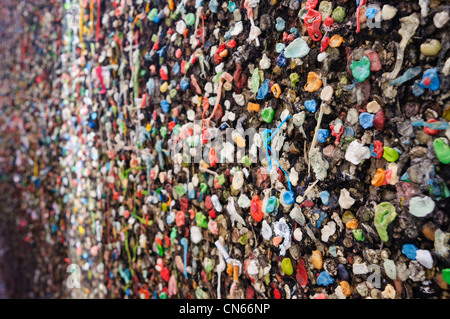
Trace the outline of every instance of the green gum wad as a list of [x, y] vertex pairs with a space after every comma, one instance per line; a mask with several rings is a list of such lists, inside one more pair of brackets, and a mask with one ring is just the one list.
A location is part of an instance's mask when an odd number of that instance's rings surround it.
[[299, 78], [300, 79], [298, 74], [296, 73], [291, 73], [289, 78], [290, 78], [291, 83], [294, 88], [295, 88], [297, 82], [299, 82]]
[[352, 73], [353, 77], [359, 81], [359, 82], [363, 82], [369, 77], [370, 73], [370, 66], [371, 64], [369, 59], [365, 56], [359, 61], [357, 61], [353, 60], [350, 66]]
[[167, 299], [167, 294], [164, 292], [162, 292], [159, 297], [161, 299]]
[[180, 134], [180, 125], [179, 124], [175, 125], [175, 126], [172, 131], [175, 136]]
[[196, 223], [199, 227], [206, 228], [208, 227], [207, 219], [205, 215], [203, 213], [199, 212], [196, 214], [195, 220], [196, 218]]
[[156, 16], [158, 13], [158, 9], [154, 8], [148, 13], [147, 17], [149, 21], [153, 21]]
[[292, 263], [290, 258], [287, 257], [282, 260], [282, 268], [285, 274], [289, 276], [293, 274], [293, 268]]
[[396, 218], [397, 214], [395, 208], [391, 203], [387, 202], [382, 202], [375, 207], [375, 213], [374, 222], [377, 231], [381, 239], [386, 243], [389, 239], [387, 229], [388, 225]]
[[163, 126], [160, 131], [160, 132], [161, 135], [164, 139], [167, 134], [167, 127]]
[[191, 26], [195, 23], [195, 15], [193, 13], [189, 13], [186, 17], [186, 25]]
[[395, 149], [388, 147], [383, 147], [384, 151], [383, 154], [383, 158], [384, 158], [389, 162], [394, 162], [399, 158], [399, 154]]
[[252, 164], [248, 156], [246, 155], [242, 157], [241, 163], [247, 166], [250, 166]]
[[208, 297], [207, 293], [199, 287], [198, 287], [195, 292], [195, 295], [197, 299], [207, 299]]
[[246, 232], [245, 234], [240, 237], [239, 240], [238, 240], [241, 245], [245, 246], [248, 242], [248, 236]]
[[212, 271], [214, 267], [214, 263], [211, 259], [206, 257], [204, 261], [204, 267], [205, 269], [208, 273]]
[[267, 205], [266, 206], [266, 212], [271, 213], [274, 211], [278, 203], [277, 200], [277, 198], [273, 196], [271, 196], [268, 201]]
[[261, 80], [260, 77], [259, 73], [259, 69], [257, 68], [255, 68], [255, 69], [252, 76], [252, 81], [251, 79], [253, 93], [257, 94], [256, 93], [258, 92]]
[[170, 238], [171, 239], [175, 239], [177, 236], [177, 231], [175, 227], [173, 227], [171, 231]]
[[223, 185], [226, 181], [225, 176], [226, 175], [222, 174], [218, 176], [217, 179], [220, 185]]
[[450, 268], [445, 268], [447, 269], [443, 269], [442, 274], [444, 279], [447, 283], [448, 284], [450, 285]]
[[184, 196], [185, 192], [185, 190], [184, 185], [180, 184], [179, 184], [175, 186], [175, 190], [177, 193], [179, 197], [180, 197]]
[[271, 108], [273, 107], [268, 107], [264, 109], [261, 114], [262, 120], [267, 123], [271, 123], [273, 119], [275, 111]]
[[344, 20], [346, 15], [346, 11], [344, 7], [339, 6], [335, 8], [332, 13], [332, 17], [335, 22], [342, 23]]
[[361, 241], [361, 242], [365, 240], [365, 239], [362, 229], [356, 229], [352, 230], [352, 232], [354, 236], [357, 241]]
[[169, 92], [169, 96], [172, 98], [174, 98], [177, 94], [177, 90], [175, 89], [171, 89]]
[[433, 141], [433, 145], [436, 155], [440, 162], [444, 164], [449, 164], [450, 162], [450, 146], [445, 143], [443, 139], [439, 138], [437, 138]]

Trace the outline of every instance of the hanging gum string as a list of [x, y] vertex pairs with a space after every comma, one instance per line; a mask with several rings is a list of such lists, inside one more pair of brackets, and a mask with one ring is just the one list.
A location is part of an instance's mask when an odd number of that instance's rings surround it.
[[[135, 106], [135, 99], [138, 98], [138, 90], [139, 92], [138, 83], [138, 79], [140, 67], [140, 63], [139, 58], [137, 58], [135, 63], [134, 72], [133, 87], [134, 85], [134, 96], [133, 103]], [[140, 54], [140, 50], [138, 48], [138, 55]]]
[[143, 13], [139, 13], [141, 14], [137, 14], [132, 24], [132, 29], [134, 30], [135, 25], [137, 22], [137, 21], [141, 19], [143, 15]]
[[[289, 114], [279, 125], [275, 131], [266, 139], [264, 139], [264, 134], [265, 136], [266, 132], [268, 133], [271, 131], [268, 129], [266, 129], [263, 134], [264, 145], [266, 149], [266, 152], [269, 163], [269, 167], [268, 172], [270, 172], [272, 165], [271, 157], [269, 155], [269, 149], [272, 154], [272, 152], [271, 147], [267, 144], [271, 141], [272, 137], [276, 135], [278, 131], [281, 127], [291, 116]], [[289, 176], [283, 169], [278, 161], [274, 155], [274, 158], [276, 162], [279, 167], [287, 177], [290, 192], [291, 190], [292, 192], [291, 185]]]
[[182, 0], [178, 5], [175, 11], [176, 14], [178, 14], [182, 7], [185, 7], [187, 0]]
[[197, 34], [199, 20], [202, 14], [202, 11], [203, 7], [199, 7], [197, 10], [196, 15], [195, 26], [194, 30], [194, 34]]
[[323, 102], [320, 106], [320, 109], [318, 117], [314, 135], [313, 140], [311, 144], [310, 148], [308, 152], [307, 160], [308, 166], [308, 175], [310, 174], [311, 164], [309, 159], [309, 155], [312, 150], [316, 148], [316, 145], [318, 141], [317, 139], [318, 131], [320, 127], [323, 116], [323, 111], [324, 113], [323, 106]]
[[191, 80], [192, 85], [193, 85], [196, 90], [196, 93], [200, 95], [202, 95], [202, 91], [200, 87], [199, 86], [194, 74], [191, 74], [190, 78]]
[[90, 6], [89, 4], [90, 10], [90, 24], [89, 33], [92, 37], [94, 30], [94, 0], [90, 0]]
[[173, 0], [169, 0], [167, 1], [169, 6], [170, 11], [173, 11], [175, 7], [175, 4]]
[[[206, 113], [206, 112], [209, 108], [209, 103], [207, 98], [200, 97], [199, 100], [199, 106], [200, 104], [203, 108], [202, 118], [202, 122], [204, 123], [203, 121], [205, 120], [204, 117]], [[203, 126], [204, 128], [204, 125]]]
[[83, 38], [83, 27], [84, 27], [83, 23], [83, 19], [84, 7], [82, 1], [83, 0], [79, 0], [80, 10], [80, 28], [79, 33], [80, 43], [82, 51], [83, 51], [84, 47]]
[[211, 114], [207, 119], [207, 124], [211, 120], [217, 110], [220, 103], [221, 96], [222, 94], [223, 80], [227, 80], [225, 81], [230, 82], [234, 79], [233, 78], [228, 72], [224, 72], [220, 77], [219, 81], [219, 85], [216, 99], [215, 103], [214, 108]]
[[323, 104], [321, 104], [318, 117], [313, 140], [311, 144], [310, 150], [315, 148], [318, 141], [317, 138], [318, 133], [321, 123], [323, 116]]
[[[204, 22], [203, 13], [202, 14], [202, 48], [204, 47], [205, 41], [205, 31]], [[203, 11], [203, 7], [202, 6], [202, 11]]]
[[211, 119], [214, 115], [218, 108], [220, 101], [222, 93], [223, 81], [224, 79], [229, 82], [231, 82], [233, 78], [229, 73], [225, 72], [220, 76], [219, 83], [219, 85], [216, 99], [214, 108], [211, 115], [206, 119], [204, 119], [205, 111], [209, 108], [209, 104], [205, 102], [204, 109], [202, 116], [202, 133], [205, 128], [205, 126], [209, 126], [209, 123]]
[[200, 171], [205, 172], [212, 174], [217, 177], [219, 176], [217, 172], [210, 170], [200, 165], [199, 167]]
[[199, 19], [201, 19], [202, 23], [202, 27], [201, 31], [202, 35], [202, 44], [201, 48], [203, 48], [205, 43], [205, 30], [204, 25], [203, 10], [203, 6], [202, 6], [197, 9], [196, 16], [194, 32], [194, 36], [195, 34], [197, 39], [198, 37], [197, 35], [198, 31], [198, 27]]
[[219, 265], [216, 266], [217, 277], [217, 289], [216, 291], [217, 299], [221, 299], [221, 275], [222, 273], [225, 269], [225, 265], [224, 258], [219, 253]]
[[412, 124], [412, 126], [422, 126], [430, 128], [437, 130], [445, 130], [450, 127], [448, 123], [442, 122], [433, 122], [417, 121], [413, 121]]
[[357, 28], [356, 33], [359, 33], [360, 31], [360, 8], [366, 4], [367, 0], [359, 0], [359, 5], [356, 12], [357, 18], [356, 16], [357, 20]]
[[[131, 256], [129, 248], [128, 233], [128, 229], [124, 231], [125, 237], [125, 248], [127, 255], [129, 263], [129, 268], [132, 275], [134, 275], [134, 273], [132, 269], [131, 258]], [[126, 227], [122, 227], [125, 229], [126, 229]]]
[[188, 244], [186, 238], [183, 237], [180, 241], [180, 243], [183, 247], [183, 260], [184, 266], [183, 273], [186, 279], [188, 278], [187, 269], [187, 256]]
[[[250, 21], [253, 28], [255, 26], [254, 19], [254, 13], [253, 8], [249, 6], [249, 0], [246, 0], [244, 3], [244, 7], [247, 11], [247, 17]], [[257, 46], [261, 45], [260, 44], [258, 37], [255, 38], [256, 46]]]
[[[204, 55], [200, 53], [201, 54], [197, 54], [197, 58], [198, 57], [201, 69], [200, 77], [201, 79], [205, 79], [206, 77], [205, 69], [204, 64]], [[196, 54], [195, 52], [194, 54]]]
[[290, 179], [288, 173], [285, 171], [284, 170], [281, 166], [276, 157], [274, 155], [274, 160], [275, 160], [279, 167], [283, 172], [286, 176], [288, 181], [289, 190], [292, 191]]
[[99, 39], [100, 26], [101, 18], [101, 1], [103, 0], [96, 0], [97, 4], [97, 23], [96, 25], [95, 38], [97, 42]]

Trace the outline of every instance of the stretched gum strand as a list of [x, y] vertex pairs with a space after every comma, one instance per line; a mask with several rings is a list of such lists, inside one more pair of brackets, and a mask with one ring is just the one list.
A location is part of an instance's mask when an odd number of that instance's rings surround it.
[[196, 90], [196, 93], [200, 95], [202, 95], [202, 91], [198, 84], [198, 83], [193, 73], [190, 77], [192, 84]]
[[253, 22], [254, 16], [253, 8], [249, 6], [249, 0], [246, 0], [244, 3], [244, 7], [247, 11], [247, 16], [248, 18], [252, 23], [253, 26], [254, 20]]
[[360, 0], [360, 2], [356, 12], [357, 18], [356, 16], [357, 20], [357, 28], [356, 33], [359, 33], [360, 31], [360, 8], [366, 4], [367, 0]]
[[[244, 7], [247, 11], [247, 17], [250, 21], [252, 26], [255, 26], [254, 19], [254, 13], [253, 8], [249, 6], [249, 0], [246, 0], [244, 3]], [[258, 37], [256, 37], [255, 42], [256, 42], [256, 46], [260, 46], [260, 43]]]
[[[271, 170], [272, 164], [271, 158], [269, 155], [269, 149], [272, 154], [272, 152], [271, 148], [268, 144], [269, 142], [272, 138], [278, 131], [281, 127], [291, 116], [289, 114], [279, 125], [273, 134], [270, 135], [264, 142], [266, 150], [266, 154], [269, 162], [269, 171]], [[284, 171], [276, 157], [274, 155], [274, 159], [279, 167], [287, 177], [289, 188], [290, 191], [292, 191], [289, 175]], [[266, 131], [268, 131], [270, 132], [270, 130], [266, 129], [267, 130], [262, 134], [266, 133]]]
[[101, 93], [102, 92], [106, 92], [106, 88], [103, 81], [104, 81], [103, 78], [102, 71], [102, 67], [97, 67], [96, 69], [96, 73], [99, 79], [102, 89]]
[[203, 12], [202, 15], [202, 48], [204, 47], [205, 41], [205, 30], [204, 23]]
[[292, 191], [291, 184], [289, 176], [285, 170], [284, 172], [284, 170], [281, 166], [276, 157], [274, 155], [274, 160], [275, 160], [279, 167], [283, 172], [286, 176], [288, 181], [289, 189], [291, 191]]
[[[267, 171], [270, 171], [272, 166], [271, 159], [269, 156], [268, 152], [269, 148], [271, 152], [271, 149], [269, 145], [268, 147], [268, 144], [271, 140], [273, 136], [277, 133], [280, 128], [291, 116], [289, 114], [279, 125], [275, 131], [264, 141], [267, 155], [269, 163], [269, 170]], [[268, 129], [266, 129], [263, 134], [263, 137], [266, 132], [270, 132], [270, 130]]]
[[[93, 22], [94, 20], [94, 0], [90, 0], [89, 9], [90, 7], [90, 21]], [[89, 34], [92, 35], [94, 31], [94, 25], [92, 22], [90, 26]]]
[[202, 166], [199, 166], [200, 171], [209, 173], [215, 175], [217, 178], [218, 174], [218, 173], [214, 171], [208, 169]]
[[82, 49], [84, 49], [83, 36], [83, 25], [84, 7], [82, 1], [83, 0], [79, 0], [80, 10], [80, 29], [79, 31], [80, 45], [82, 45]]
[[209, 125], [209, 122], [212, 118], [217, 110], [220, 103], [220, 101], [222, 93], [223, 82], [224, 78], [227, 82], [232, 82], [233, 78], [232, 75], [227, 72], [224, 72], [221, 76], [219, 81], [219, 85], [217, 95], [215, 104], [212, 113], [206, 120]]

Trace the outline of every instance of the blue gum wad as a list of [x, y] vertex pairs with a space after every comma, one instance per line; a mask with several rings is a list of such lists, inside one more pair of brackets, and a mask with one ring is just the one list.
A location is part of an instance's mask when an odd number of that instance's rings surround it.
[[319, 275], [317, 279], [317, 285], [322, 286], [327, 286], [334, 283], [335, 281], [333, 277], [327, 272], [326, 271], [322, 271]]
[[365, 56], [359, 61], [357, 61], [353, 60], [350, 66], [352, 73], [353, 77], [360, 82], [364, 81], [369, 77], [370, 73], [370, 66], [371, 64], [369, 59]]
[[260, 100], [264, 100], [267, 95], [269, 91], [269, 81], [267, 78], [262, 84], [259, 89], [257, 95], [257, 99]]
[[326, 190], [319, 193], [319, 195], [321, 200], [324, 205], [328, 205], [329, 203], [329, 199], [331, 195], [329, 191]]
[[179, 73], [181, 69], [181, 68], [178, 62], [176, 62], [172, 69], [172, 71], [175, 75]]
[[294, 192], [290, 191], [288, 191], [283, 194], [283, 199], [285, 203], [285, 204], [289, 205], [294, 203], [295, 199]]
[[417, 251], [418, 249], [415, 245], [411, 244], [404, 244], [402, 248], [402, 253], [408, 257], [408, 258], [412, 260], [416, 260]]
[[304, 103], [307, 110], [313, 113], [315, 113], [317, 109], [317, 103], [316, 101], [312, 99], [313, 100], [308, 100]]
[[359, 117], [359, 122], [361, 126], [365, 129], [367, 129], [373, 127], [374, 117], [375, 119], [375, 114], [371, 114], [366, 112], [362, 113], [361, 113]]
[[375, 213], [374, 222], [377, 231], [381, 239], [386, 243], [389, 239], [387, 229], [388, 225], [397, 217], [397, 213], [394, 206], [388, 202], [382, 202], [375, 207]]
[[190, 85], [188, 80], [184, 78], [184, 79], [181, 80], [180, 84], [180, 88], [184, 91], [185, 91], [189, 88], [189, 84]]
[[[425, 71], [423, 75], [422, 81], [420, 82], [420, 86], [422, 86], [424, 88], [428, 88], [434, 91], [438, 90], [440, 86], [440, 83], [436, 68], [432, 68]], [[424, 81], [425, 81], [426, 78], [428, 78], [432, 81], [431, 82], [429, 85], [425, 85]]]
[[327, 138], [328, 138], [330, 134], [328, 129], [319, 129], [317, 135], [317, 140], [321, 143], [325, 142]]
[[287, 58], [284, 56], [283, 52], [281, 53], [280, 54], [276, 60], [277, 65], [281, 67], [284, 66], [286, 66], [287, 62]]
[[164, 113], [168, 113], [170, 109], [170, 105], [168, 101], [166, 100], [162, 100], [160, 103], [160, 105]]
[[310, 223], [312, 227], [316, 228], [320, 228], [323, 222], [327, 216], [327, 214], [318, 209], [314, 209], [309, 212], [314, 215], [318, 215], [318, 218], [314, 218], [314, 219], [310, 217]]

